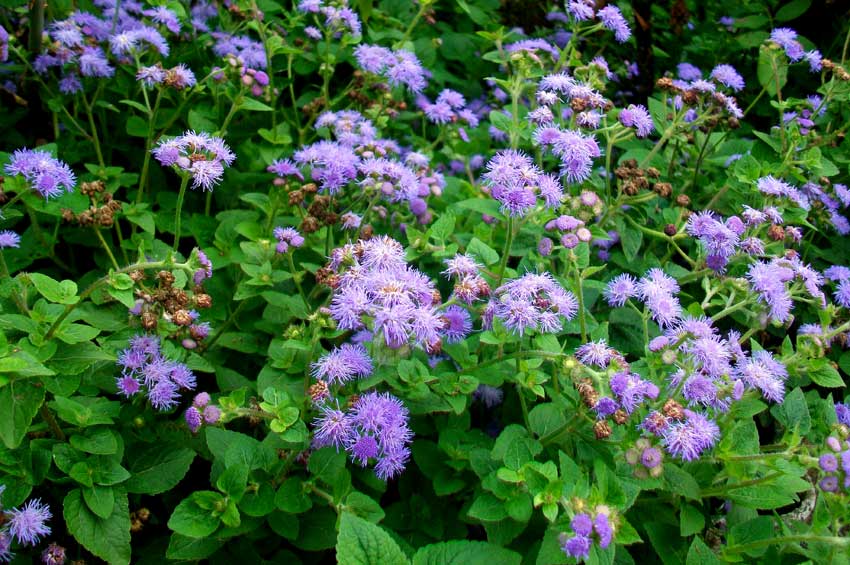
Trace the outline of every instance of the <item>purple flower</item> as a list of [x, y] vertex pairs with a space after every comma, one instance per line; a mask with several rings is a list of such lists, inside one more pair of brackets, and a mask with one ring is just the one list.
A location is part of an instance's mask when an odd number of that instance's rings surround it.
[[579, 361], [586, 365], [590, 365], [602, 368], [607, 367], [613, 357], [614, 352], [607, 344], [603, 338], [596, 342], [591, 341], [582, 345], [577, 348], [575, 354]]
[[140, 335], [130, 339], [130, 347], [119, 353], [117, 362], [122, 368], [122, 375], [115, 380], [120, 393], [128, 397], [134, 395], [144, 386], [152, 406], [159, 410], [166, 410], [176, 406], [180, 388], [191, 390], [196, 386], [196, 378], [187, 366], [167, 359], [161, 353], [158, 337]]
[[456, 305], [450, 305], [442, 314], [445, 324], [443, 334], [447, 343], [457, 343], [463, 340], [468, 336], [472, 329], [472, 322], [468, 310]]
[[736, 92], [737, 92], [743, 89], [745, 85], [744, 81], [740, 74], [730, 65], [726, 64], [722, 64], [715, 67], [712, 71], [710, 76], [717, 81]]
[[597, 418], [603, 419], [615, 413], [619, 408], [619, 406], [615, 400], [609, 397], [601, 397], [597, 402], [593, 409], [597, 414]]
[[44, 523], [51, 519], [52, 515], [47, 504], [42, 503], [39, 499], [30, 499], [23, 507], [6, 511], [6, 518], [8, 522], [8, 532], [22, 545], [36, 545], [42, 537], [50, 534], [52, 529]]
[[850, 426], [850, 405], [843, 403], [835, 403], [835, 410], [837, 419], [839, 423], [845, 425]]
[[774, 263], [758, 262], [750, 266], [747, 274], [751, 287], [758, 295], [759, 301], [768, 305], [770, 312], [770, 317], [780, 322], [784, 322], [789, 318], [793, 303], [791, 297], [784, 284], [794, 278], [794, 272], [790, 268]]
[[576, 534], [584, 536], [591, 536], [593, 529], [593, 521], [588, 514], [581, 513], [573, 517], [570, 523], [570, 526]]
[[610, 544], [613, 538], [613, 532], [607, 515], [603, 513], [598, 513], [594, 519], [593, 526], [594, 531], [599, 539], [599, 547], [602, 549], [606, 549]]
[[201, 414], [199, 410], [195, 406], [191, 406], [184, 414], [184, 418], [189, 428], [192, 433], [196, 433], [200, 428], [202, 424]]
[[549, 272], [541, 274], [529, 273], [519, 278], [507, 282], [495, 290], [492, 302], [494, 315], [502, 321], [506, 328], [522, 336], [527, 329], [535, 329], [543, 333], [559, 332], [562, 327], [561, 318], [572, 319], [578, 311], [578, 302], [572, 293], [563, 289]]
[[221, 411], [217, 406], [213, 405], [207, 405], [203, 410], [203, 419], [205, 424], [211, 425], [215, 424], [220, 420], [221, 416]]
[[[54, 542], [49, 544], [47, 548], [42, 552], [41, 557], [43, 565], [64, 565], [66, 562], [66, 549]], [[0, 560], [2, 560], [2, 550], [0, 550]]]
[[490, 190], [490, 195], [501, 203], [501, 210], [509, 215], [523, 217], [537, 204], [537, 196], [542, 197], [546, 206], [552, 208], [560, 204], [563, 193], [560, 183], [552, 177], [541, 172], [527, 155], [513, 150], [504, 150], [496, 154], [488, 163], [483, 177]]
[[13, 247], [15, 248], [19, 247], [20, 241], [20, 236], [13, 231], [9, 230], [0, 231], [0, 249]]
[[278, 241], [276, 248], [276, 252], [281, 254], [287, 252], [290, 246], [296, 248], [302, 247], [305, 241], [298, 231], [290, 227], [285, 228], [277, 227], [273, 231], [273, 235]]
[[645, 449], [642, 453], [640, 457], [641, 463], [646, 467], [650, 469], [654, 468], [661, 464], [663, 456], [660, 450], [654, 447], [650, 447]]
[[321, 414], [314, 422], [315, 427], [314, 432], [313, 447], [318, 448], [326, 446], [334, 446], [337, 450], [345, 444], [346, 440], [350, 433], [352, 425], [350, 417], [340, 410], [327, 406], [320, 407]]
[[686, 62], [677, 64], [677, 73], [680, 79], [686, 81], [692, 81], [702, 79], [702, 71], [695, 66]]
[[689, 410], [685, 410], [686, 419], [682, 421], [675, 421], [667, 425], [662, 432], [662, 443], [668, 453], [685, 461], [697, 460], [703, 452], [713, 447], [719, 437], [720, 433], [717, 424], [699, 413]]
[[631, 32], [627, 22], [618, 8], [612, 5], [608, 5], [597, 12], [597, 16], [605, 27], [614, 32], [615, 38], [618, 42], [623, 43], [627, 41], [631, 35]]
[[581, 535], [577, 535], [564, 541], [561, 547], [562, 551], [569, 557], [572, 557], [578, 559], [584, 559], [588, 557], [592, 543], [592, 541], [589, 537]]
[[736, 365], [733, 376], [740, 379], [750, 388], [758, 389], [766, 399], [780, 404], [784, 398], [785, 388], [784, 384], [788, 376], [787, 370], [783, 364], [775, 360], [772, 354], [768, 351], [760, 350], [753, 353], [750, 359], [743, 359]]
[[610, 389], [616, 396], [618, 401], [624, 410], [629, 414], [635, 411], [645, 400], [657, 398], [659, 391], [658, 387], [649, 381], [643, 380], [638, 374], [621, 371], [611, 376], [609, 383]]
[[213, 51], [217, 56], [222, 57], [232, 56], [243, 63], [246, 67], [256, 69], [265, 69], [267, 66], [266, 53], [263, 44], [246, 36], [237, 36], [222, 32], [214, 32], [210, 35], [217, 41], [213, 47]]
[[828, 472], [834, 472], [838, 470], [838, 462], [834, 454], [830, 453], [826, 453], [821, 455], [818, 461], [820, 467], [823, 471]]
[[796, 62], [802, 59], [805, 55], [804, 49], [797, 39], [797, 33], [793, 30], [789, 28], [776, 28], [771, 31], [770, 40], [779, 45], [783, 48], [786, 54], [792, 62]]
[[623, 307], [628, 299], [637, 296], [637, 287], [635, 278], [631, 275], [626, 273], [622, 273], [610, 281], [605, 287], [604, 295], [609, 305], [615, 307]]
[[155, 66], [140, 67], [137, 72], [136, 79], [141, 82], [147, 87], [151, 87], [164, 81], [166, 77], [166, 71], [159, 65], [153, 65]]
[[211, 190], [221, 180], [224, 170], [224, 166], [230, 166], [235, 159], [235, 155], [221, 138], [211, 136], [204, 132], [197, 133], [189, 131], [180, 136], [166, 140], [161, 140], [155, 148], [151, 151], [154, 157], [164, 166], [175, 166], [180, 170], [191, 175], [193, 180], [193, 188], [201, 187], [205, 190]]
[[488, 408], [492, 408], [502, 403], [504, 392], [499, 388], [483, 384], [479, 384], [478, 388], [473, 393], [473, 398], [483, 403]]
[[371, 360], [365, 348], [361, 345], [344, 344], [323, 356], [316, 362], [312, 364], [312, 375], [316, 378], [326, 381], [330, 384], [343, 384], [355, 378], [363, 378], [369, 376], [373, 369]]
[[630, 104], [628, 107], [620, 111], [618, 118], [621, 123], [625, 126], [635, 128], [637, 137], [645, 137], [651, 133], [654, 129], [653, 121], [646, 108], [642, 105], [638, 105]]
[[68, 165], [42, 150], [19, 149], [15, 151], [4, 168], [5, 173], [10, 176], [19, 175], [23, 176], [33, 190], [39, 193], [46, 199], [61, 195], [63, 189], [69, 193], [73, 192], [76, 182], [76, 178]]

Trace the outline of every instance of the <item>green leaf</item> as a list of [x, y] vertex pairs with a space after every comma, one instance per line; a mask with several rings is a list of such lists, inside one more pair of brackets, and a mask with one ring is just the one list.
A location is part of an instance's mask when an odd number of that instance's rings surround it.
[[83, 342], [90, 341], [100, 333], [99, 329], [87, 325], [74, 323], [60, 325], [55, 334], [56, 337], [67, 344], [76, 344]]
[[136, 452], [130, 460], [130, 470], [132, 475], [124, 485], [128, 492], [143, 494], [158, 494], [172, 489], [183, 479], [195, 457], [195, 453], [192, 449], [163, 445], [154, 445], [142, 451]]
[[496, 264], [499, 260], [499, 254], [493, 249], [483, 242], [476, 238], [473, 238], [467, 247], [467, 253], [471, 254], [481, 260], [483, 264], [488, 265]]
[[20, 445], [33, 419], [38, 412], [44, 400], [45, 392], [43, 387], [39, 387], [29, 381], [21, 380], [16, 380], [1, 388], [0, 393], [0, 438], [9, 449], [15, 449]]
[[77, 290], [77, 284], [69, 280], [57, 281], [45, 275], [38, 273], [30, 273], [28, 276], [38, 292], [51, 302], [62, 304], [75, 304], [80, 298], [76, 296]]
[[56, 352], [47, 363], [49, 367], [63, 375], [76, 375], [81, 373], [93, 365], [98, 362], [115, 362], [115, 356], [104, 351], [92, 342], [83, 342], [71, 345], [63, 343], [58, 345]]
[[523, 556], [515, 552], [483, 541], [475, 541], [458, 540], [431, 544], [420, 548], [413, 557], [413, 565], [520, 565]]
[[787, 83], [788, 64], [784, 57], [776, 47], [765, 45], [761, 45], [757, 67], [757, 76], [760, 84], [771, 96], [775, 96], [777, 92], [777, 85], [780, 90]]
[[217, 538], [193, 538], [173, 533], [169, 541], [168, 547], [166, 551], [166, 558], [174, 560], [200, 560], [209, 557], [224, 545], [225, 541]]
[[695, 537], [689, 549], [687, 556], [686, 565], [721, 565], [723, 563], [699, 537]]
[[467, 512], [468, 516], [477, 520], [484, 522], [498, 522], [505, 519], [508, 515], [503, 502], [491, 494], [487, 493], [481, 493], [475, 500]]
[[399, 565], [408, 564], [409, 560], [391, 536], [379, 526], [348, 512], [343, 512], [340, 517], [339, 533], [337, 539], [336, 548], [337, 562], [341, 565]]
[[798, 387], [786, 395], [784, 402], [771, 408], [771, 413], [787, 430], [795, 430], [801, 435], [807, 434], [811, 428], [811, 418], [808, 407], [803, 393], [801, 389]]
[[821, 386], [828, 388], [843, 388], [845, 384], [839, 373], [831, 364], [827, 359], [818, 359], [812, 363], [806, 373], [812, 381]]
[[794, 0], [778, 10], [774, 18], [778, 22], [786, 22], [794, 19], [804, 14], [808, 9], [811, 4], [811, 0]]
[[101, 397], [91, 397], [77, 396], [70, 398], [58, 396], [49, 404], [57, 413], [60, 419], [77, 426], [84, 427], [100, 424], [113, 424], [113, 417], [117, 417], [120, 410], [120, 403], [111, 401]]
[[275, 496], [275, 506], [286, 513], [297, 514], [305, 512], [312, 507], [312, 501], [303, 488], [301, 479], [294, 477], [289, 477], [283, 483], [278, 490]]
[[130, 537], [130, 520], [127, 496], [123, 493], [115, 498], [112, 511], [108, 518], [101, 518], [91, 511], [84, 502], [82, 492], [78, 489], [74, 489], [64, 498], [63, 513], [68, 531], [75, 537], [80, 544], [93, 554], [112, 565], [129, 564], [131, 556]]
[[551, 403], [544, 403], [534, 407], [529, 414], [529, 422], [532, 432], [539, 437], [544, 436], [560, 428], [566, 423], [566, 419], [561, 409]]
[[671, 463], [664, 464], [664, 476], [667, 486], [666, 490], [680, 495], [688, 499], [695, 500], [700, 500], [701, 496], [699, 484], [693, 476], [679, 467]]
[[238, 502], [244, 494], [247, 484], [249, 470], [243, 462], [229, 467], [221, 474], [216, 482], [216, 487], [222, 492], [226, 494], [229, 498]]
[[69, 440], [71, 445], [78, 450], [88, 453], [102, 455], [109, 455], [117, 453], [118, 449], [118, 442], [115, 436], [108, 427], [98, 427], [96, 428], [88, 428], [82, 433], [72, 435]]
[[379, 503], [369, 496], [363, 493], [356, 491], [352, 491], [345, 499], [345, 506], [347, 510], [374, 523], [380, 522], [386, 516]]
[[197, 538], [203, 538], [209, 536], [218, 528], [220, 521], [218, 514], [210, 508], [205, 507], [223, 503], [224, 499], [220, 494], [209, 491], [196, 491], [178, 504], [168, 521], [168, 526], [172, 531], [188, 537]]
[[699, 509], [692, 505], [688, 504], [683, 504], [680, 510], [680, 535], [683, 537], [688, 537], [702, 531], [705, 526], [705, 519], [703, 514]]
[[93, 485], [93, 487], [82, 488], [83, 497], [89, 509], [97, 516], [104, 519], [108, 519], [112, 514], [115, 502], [113, 488], [108, 486]]
[[240, 108], [249, 111], [261, 111], [266, 112], [273, 111], [273, 108], [255, 99], [246, 97], [242, 100], [240, 104]]

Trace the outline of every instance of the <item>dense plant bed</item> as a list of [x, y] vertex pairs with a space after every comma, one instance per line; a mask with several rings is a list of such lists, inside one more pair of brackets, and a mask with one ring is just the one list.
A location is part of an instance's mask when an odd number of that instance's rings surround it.
[[0, 563], [161, 563], [169, 561], [378, 564], [848, 562], [850, 407], [843, 402], [850, 365], [850, 196], [848, 14], [831, 3], [756, 1], [501, 3], [497, 0], [324, 0], [276, 1], [40, 0], [0, 5], [0, 167]]

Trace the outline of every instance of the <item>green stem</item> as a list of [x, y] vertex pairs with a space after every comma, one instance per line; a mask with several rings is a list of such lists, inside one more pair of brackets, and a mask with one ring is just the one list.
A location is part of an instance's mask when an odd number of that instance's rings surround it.
[[[92, 142], [98, 161], [98, 163], [101, 168], [105, 168], [105, 163], [102, 152], [92, 109], [92, 105], [88, 101], [84, 91], [81, 96], [90, 128], [90, 134]], [[96, 101], [93, 97], [92, 104]]]
[[580, 332], [582, 343], [586, 343], [587, 341], [586, 321], [585, 316], [585, 310], [583, 292], [583, 282], [581, 274], [578, 268], [576, 266], [575, 271], [576, 295], [578, 302], [578, 314], [579, 318]]
[[58, 441], [63, 442], [66, 440], [66, 436], [46, 404], [42, 404], [40, 408], [40, 414], [51, 430], [52, 434]]
[[531, 358], [558, 359], [570, 356], [564, 353], [558, 353], [540, 350], [522, 350], [501, 357], [493, 358], [489, 360], [472, 367], [459, 371], [458, 374], [464, 374], [473, 373], [480, 369], [513, 359], [520, 358]]
[[[99, 279], [91, 284], [81, 293], [77, 302], [67, 305], [65, 309], [53, 323], [45, 334], [44, 338], [45, 342], [52, 338], [58, 328], [67, 317], [94, 292], [103, 286], [109, 283], [113, 274], [117, 274], [128, 273], [136, 270], [159, 269], [173, 264], [173, 261], [170, 259], [166, 261], [148, 262], [141, 262], [116, 270], [112, 273]], [[191, 275], [191, 270], [184, 263], [183, 268]]]
[[[18, 285], [13, 285], [11, 292], [11, 296], [17, 307], [20, 312], [25, 314], [29, 311], [26, 304], [22, 299], [19, 294], [16, 287]], [[0, 249], [0, 274], [6, 279], [11, 279], [11, 276], [7, 266], [3, 252]]]
[[102, 246], [106, 252], [113, 266], [116, 270], [120, 268], [118, 263], [108, 244], [100, 231], [99, 226], [94, 226], [94, 230], [96, 235]]
[[182, 179], [178, 197], [175, 218], [175, 232], [173, 249], [176, 253], [179, 245], [181, 228], [181, 217], [184, 200], [187, 187], [188, 186], [189, 176], [184, 174]]
[[[286, 253], [288, 261], [293, 280], [301, 297], [304, 302], [305, 307], [309, 309], [309, 303], [306, 296], [304, 292], [297, 273], [292, 255], [293, 253], [290, 251]], [[329, 231], [331, 226], [328, 226]]]
[[746, 300], [742, 300], [733, 305], [727, 307], [712, 316], [711, 319], [714, 323], [715, 322], [725, 317], [734, 312], [745, 308], [749, 306], [748, 302]]
[[42, 38], [44, 27], [46, 0], [34, 0], [31, 5], [30, 12], [30, 32], [28, 44], [29, 50], [34, 57], [41, 52]]
[[411, 21], [404, 33], [401, 39], [399, 40], [398, 45], [401, 46], [407, 41], [421, 18], [424, 14], [430, 4], [430, 3], [423, 0], [420, 0], [419, 4], [420, 4], [419, 10]]
[[21, 191], [13, 197], [2, 207], [2, 211], [0, 211], [0, 216], [5, 212], [7, 208], [11, 207], [11, 206], [22, 198], [25, 191]]
[[151, 152], [153, 147], [155, 123], [162, 96], [162, 91], [160, 90], [155, 101], [149, 117], [148, 130], [148, 134], [146, 138], [145, 150], [136, 199], [137, 204], [142, 202], [148, 179], [149, 173], [150, 161], [152, 156]]
[[204, 343], [205, 350], [209, 350], [224, 333], [227, 328], [234, 322], [236, 317], [241, 311], [247, 303], [247, 299], [240, 302], [236, 309], [233, 310], [225, 322], [219, 328], [215, 335]]
[[843, 548], [850, 546], [850, 538], [846, 537], [822, 536], [807, 534], [796, 534], [763, 539], [739, 545], [729, 546], [725, 548], [725, 552], [742, 553], [765, 547], [787, 543], [824, 543]]
[[499, 273], [497, 281], [496, 288], [501, 286], [507, 266], [507, 264], [514, 235], [513, 232], [513, 217], [509, 215], [507, 227], [506, 239], [500, 264]]
[[775, 472], [762, 477], [732, 484], [729, 484], [713, 488], [703, 489], [700, 494], [700, 498], [716, 497], [724, 495], [730, 491], [761, 484], [772, 481], [777, 478], [783, 476], [783, 472]]

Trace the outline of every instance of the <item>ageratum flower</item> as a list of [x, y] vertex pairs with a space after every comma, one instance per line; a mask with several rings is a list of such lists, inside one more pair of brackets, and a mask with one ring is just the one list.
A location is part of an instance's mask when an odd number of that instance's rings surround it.
[[196, 383], [195, 376], [186, 365], [169, 360], [161, 352], [159, 338], [155, 336], [138, 335], [130, 339], [129, 347], [118, 354], [118, 365], [122, 367], [122, 375], [115, 379], [119, 393], [129, 398], [139, 392], [144, 385], [147, 396], [153, 407], [159, 410], [167, 410], [176, 406], [180, 390], [194, 390]]
[[534, 135], [535, 143], [546, 148], [561, 160], [561, 175], [566, 178], [568, 182], [575, 183], [582, 182], [590, 177], [593, 159], [601, 155], [601, 150], [592, 134], [586, 134], [576, 130], [562, 130], [554, 125], [538, 128]]
[[623, 43], [627, 41], [631, 35], [631, 31], [627, 23], [620, 10], [616, 6], [608, 5], [597, 12], [597, 16], [605, 27], [614, 32], [615, 38], [618, 42]]
[[373, 369], [371, 360], [364, 346], [357, 344], [345, 344], [324, 355], [316, 362], [312, 364], [312, 377], [325, 381], [329, 384], [344, 384], [355, 378], [364, 378], [370, 375]]
[[13, 231], [9, 230], [0, 231], [0, 249], [13, 247], [15, 248], [19, 247], [20, 243], [20, 236]]
[[562, 328], [561, 319], [571, 320], [578, 312], [578, 303], [574, 295], [562, 287], [549, 272], [539, 274], [529, 273], [519, 278], [507, 282], [494, 291], [494, 297], [488, 306], [489, 313], [485, 313], [485, 321], [494, 317], [500, 319], [506, 328], [522, 336], [527, 330], [532, 329], [544, 333], [559, 332]]
[[339, 409], [326, 406], [320, 408], [322, 413], [314, 422], [315, 427], [313, 444], [314, 448], [333, 446], [338, 450], [343, 447], [354, 462], [364, 467], [374, 460], [376, 476], [384, 480], [390, 479], [403, 471], [410, 456], [409, 444], [414, 436], [408, 426], [408, 412], [400, 400], [387, 393], [370, 392], [360, 397], [347, 413]]
[[225, 166], [230, 166], [235, 159], [235, 155], [226, 144], [222, 138], [212, 136], [204, 132], [197, 133], [189, 131], [181, 136], [161, 140], [156, 147], [151, 150], [152, 154], [163, 166], [174, 167], [185, 174], [191, 175], [193, 183], [192, 187], [211, 191], [222, 179]]
[[629, 298], [633, 298], [637, 296], [637, 292], [636, 279], [631, 275], [627, 273], [622, 273], [610, 281], [606, 286], [604, 291], [604, 295], [609, 305], [615, 307], [623, 307]]
[[524, 216], [537, 205], [537, 196], [542, 197], [545, 207], [554, 208], [560, 205], [563, 195], [563, 190], [558, 180], [540, 170], [526, 154], [513, 150], [504, 150], [497, 153], [487, 164], [487, 170], [483, 176], [485, 182], [490, 189], [491, 196], [501, 203], [501, 210], [510, 216], [519, 217]]
[[624, 126], [634, 128], [636, 132], [637, 137], [645, 137], [654, 131], [654, 125], [651, 117], [649, 113], [643, 105], [630, 104], [628, 107], [620, 111], [618, 119]]
[[278, 241], [276, 248], [276, 252], [280, 254], [286, 253], [290, 247], [297, 248], [302, 247], [305, 241], [298, 231], [290, 227], [285, 228], [277, 227], [273, 231], [274, 236]]
[[215, 32], [211, 33], [216, 42], [213, 48], [213, 53], [220, 57], [224, 57], [233, 56], [247, 68], [258, 69], [263, 69], [267, 68], [266, 52], [263, 44], [248, 37], [229, 34], [224, 32]]
[[11, 176], [20, 175], [29, 183], [31, 189], [37, 192], [47, 199], [61, 195], [63, 189], [68, 193], [73, 192], [76, 182], [75, 176], [68, 165], [52, 156], [48, 152], [41, 150], [20, 149], [15, 151], [4, 168], [6, 174]]
[[392, 50], [378, 46], [364, 44], [355, 49], [354, 54], [359, 66], [368, 73], [384, 76], [392, 86], [405, 86], [411, 91], [415, 93], [421, 92], [427, 85], [426, 72], [416, 55], [404, 49]]
[[662, 444], [669, 454], [685, 461], [692, 461], [698, 459], [702, 453], [712, 448], [716, 443], [720, 435], [719, 428], [716, 423], [702, 414], [687, 409], [684, 410], [685, 420], [669, 422], [661, 433], [662, 439]]
[[726, 86], [736, 92], [737, 92], [743, 89], [745, 85], [744, 80], [738, 72], [730, 65], [726, 64], [722, 64], [715, 67], [710, 74], [711, 78]]
[[760, 262], [750, 265], [747, 275], [751, 288], [757, 293], [759, 301], [765, 303], [769, 308], [769, 314], [771, 318], [783, 323], [789, 318], [793, 303], [785, 284], [793, 279], [795, 275], [793, 269], [775, 262]]
[[36, 545], [42, 537], [51, 534], [51, 528], [45, 524], [52, 516], [47, 504], [42, 503], [39, 499], [30, 499], [23, 507], [9, 510], [5, 512], [5, 518], [8, 523], [8, 533], [22, 545]]
[[782, 363], [776, 360], [770, 352], [761, 350], [753, 352], [751, 358], [743, 358], [736, 364], [733, 376], [741, 380], [748, 388], [759, 390], [764, 398], [780, 404], [784, 399], [785, 389], [785, 382], [788, 377], [787, 369]]

